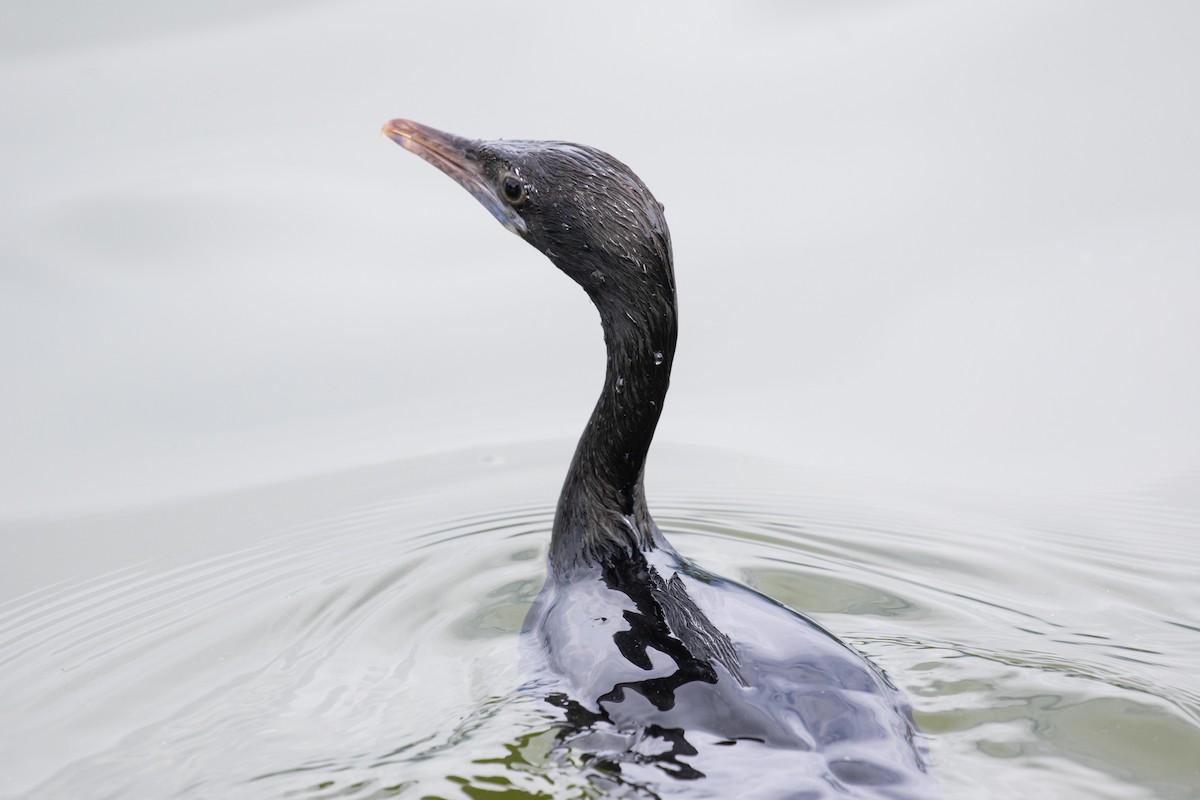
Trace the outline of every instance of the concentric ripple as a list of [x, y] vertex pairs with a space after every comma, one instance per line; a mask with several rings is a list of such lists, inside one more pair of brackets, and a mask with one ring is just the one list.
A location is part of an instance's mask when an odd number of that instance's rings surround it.
[[[5, 534], [57, 542], [64, 552], [61, 581], [10, 597], [0, 608], [0, 793], [12, 797], [643, 797], [659, 791], [584, 767], [577, 753], [557, 747], [552, 709], [517, 690], [517, 631], [541, 581], [553, 506], [570, 442], [460, 452], [114, 516], [30, 523]], [[657, 520], [685, 556], [808, 613], [877, 662], [912, 699], [947, 797], [1197, 797], [1200, 790], [1195, 754], [1200, 752], [1200, 550], [1196, 510], [1137, 497], [1060, 500], [965, 496], [817, 476], [775, 463], [708, 450], [656, 449], [649, 490]]]

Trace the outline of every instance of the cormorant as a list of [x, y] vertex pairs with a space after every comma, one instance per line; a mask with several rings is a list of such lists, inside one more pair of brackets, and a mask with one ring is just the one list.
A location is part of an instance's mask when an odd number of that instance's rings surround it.
[[706, 572], [678, 556], [647, 511], [642, 469], [666, 396], [676, 344], [677, 314], [671, 243], [663, 207], [630, 169], [604, 151], [559, 141], [473, 141], [403, 119], [388, 122], [383, 133], [458, 181], [505, 226], [538, 249], [585, 290], [598, 309], [609, 356], [603, 390], [575, 451], [558, 501], [550, 544], [547, 579], [521, 630], [523, 658], [534, 691], [562, 710], [562, 742], [620, 785], [662, 796], [926, 798], [936, 796], [906, 699], [874, 665], [810, 620], [751, 589]]

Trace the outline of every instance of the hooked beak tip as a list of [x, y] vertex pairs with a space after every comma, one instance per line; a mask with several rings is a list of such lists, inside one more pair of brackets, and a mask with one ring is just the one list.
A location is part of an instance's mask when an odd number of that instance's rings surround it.
[[413, 123], [405, 119], [393, 119], [384, 124], [381, 130], [381, 134], [391, 139], [397, 143], [403, 146], [410, 141], [414, 131]]

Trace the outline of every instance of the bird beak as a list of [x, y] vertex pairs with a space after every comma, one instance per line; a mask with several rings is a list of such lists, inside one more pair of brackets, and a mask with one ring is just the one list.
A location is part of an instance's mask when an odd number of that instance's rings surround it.
[[483, 172], [483, 166], [478, 157], [478, 142], [434, 129], [406, 119], [394, 119], [383, 125], [382, 133], [403, 147], [434, 165], [461, 185], [492, 213], [505, 227], [523, 237], [529, 232], [525, 221], [511, 206], [500, 197], [494, 184]]

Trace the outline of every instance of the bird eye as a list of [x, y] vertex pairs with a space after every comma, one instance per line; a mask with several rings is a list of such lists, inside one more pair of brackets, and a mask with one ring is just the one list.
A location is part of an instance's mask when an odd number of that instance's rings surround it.
[[512, 175], [509, 175], [504, 178], [502, 185], [503, 192], [505, 197], [512, 206], [519, 206], [525, 201], [525, 186], [519, 179]]

